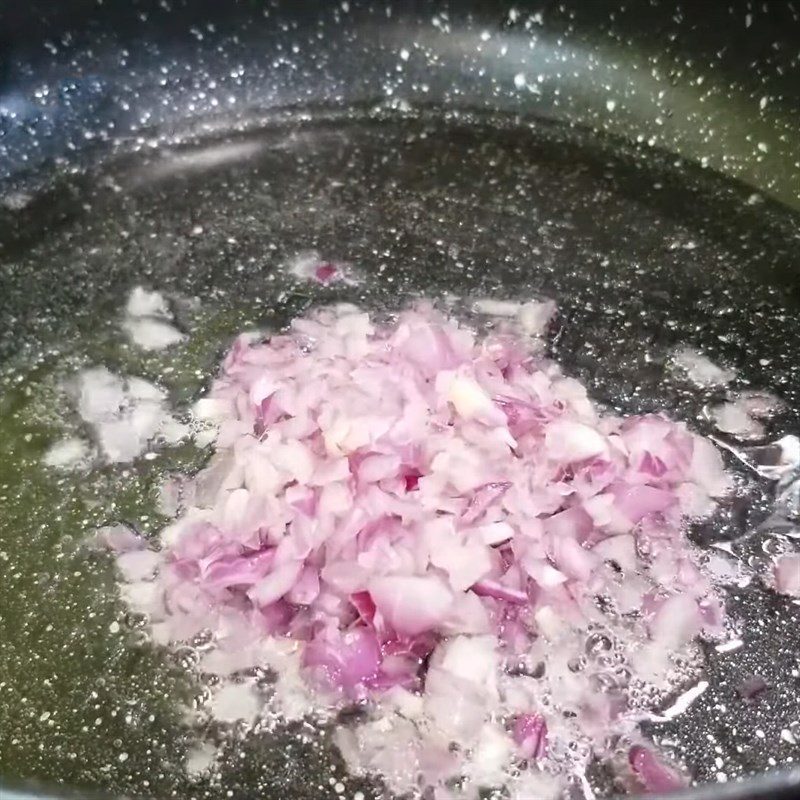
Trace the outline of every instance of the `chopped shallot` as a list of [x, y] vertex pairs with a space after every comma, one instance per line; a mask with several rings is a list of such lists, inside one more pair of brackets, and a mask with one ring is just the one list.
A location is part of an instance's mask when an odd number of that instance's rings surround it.
[[[626, 418], [600, 413], [582, 386], [537, 352], [531, 339], [503, 328], [482, 337], [422, 304], [382, 325], [351, 305], [320, 309], [267, 339], [243, 335], [232, 347], [208, 396], [195, 407], [216, 450], [204, 470], [177, 483], [173, 474], [161, 495], [165, 513], [179, 514], [163, 531], [158, 552], [117, 531], [106, 534], [118, 554], [126, 601], [148, 616], [159, 642], [180, 642], [210, 630], [213, 639], [200, 667], [219, 676], [261, 663], [279, 675], [274, 701], [287, 716], [311, 709], [303, 685], [328, 704], [367, 702], [367, 718], [336, 736], [346, 761], [355, 772], [378, 772], [397, 793], [460, 782], [460, 797], [473, 797], [492, 784], [551, 786], [552, 776], [578, 772], [613, 737], [633, 744], [638, 735], [626, 687], [632, 676], [654, 688], [654, 698], [671, 692], [670, 664], [698, 636], [722, 633], [721, 606], [684, 533], [684, 519], [726, 492], [730, 483], [716, 448], [660, 413]], [[163, 416], [161, 391], [96, 371], [82, 376], [80, 413], [99, 428], [100, 442], [110, 460], [123, 460], [159, 431]], [[665, 791], [682, 783], [652, 752], [636, 744], [630, 751], [630, 768], [646, 790]], [[249, 685], [233, 682], [219, 690], [212, 703], [224, 719], [253, 718], [257, 704]], [[484, 305], [486, 311], [516, 316], [523, 331], [539, 336], [556, 309], [551, 303]], [[295, 271], [326, 283], [336, 275], [310, 255]], [[132, 389], [148, 395], [146, 420], [126, 410]], [[133, 444], [110, 440], [104, 426], [121, 426]], [[792, 587], [789, 561], [776, 570], [776, 582]], [[511, 776], [522, 758], [534, 779]]]
[[660, 794], [669, 793], [685, 787], [685, 781], [675, 769], [667, 765], [649, 748], [639, 745], [634, 745], [629, 752], [629, 762], [633, 773], [641, 787], [646, 793]]
[[536, 714], [523, 714], [518, 717], [514, 724], [514, 738], [524, 757], [537, 759], [543, 757], [546, 752], [546, 742], [547, 726], [543, 716]]
[[322, 259], [316, 251], [306, 251], [298, 254], [286, 264], [286, 268], [295, 278], [325, 286], [341, 282], [353, 285], [357, 283], [353, 270], [346, 264]]

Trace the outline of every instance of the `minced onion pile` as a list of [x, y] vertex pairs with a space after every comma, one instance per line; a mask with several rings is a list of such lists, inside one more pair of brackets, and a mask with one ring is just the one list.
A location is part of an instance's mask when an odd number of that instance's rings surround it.
[[213, 444], [213, 455], [203, 471], [165, 486], [166, 493], [180, 489], [180, 516], [161, 533], [158, 553], [143, 539], [116, 534], [115, 547], [129, 605], [148, 614], [156, 642], [169, 643], [203, 637], [211, 643], [199, 665], [202, 671], [228, 676], [261, 665], [277, 672], [275, 692], [288, 716], [309, 711], [311, 701], [337, 708], [361, 703], [366, 715], [337, 729], [336, 740], [350, 769], [380, 776], [397, 793], [429, 789], [436, 798], [475, 797], [480, 788], [504, 786], [511, 797], [548, 797], [579, 776], [592, 758], [620, 761], [637, 788], [659, 792], [680, 786], [683, 778], [640, 738], [636, 725], [686, 680], [695, 637], [721, 633], [724, 612], [685, 535], [685, 521], [710, 513], [730, 485], [715, 446], [662, 415], [619, 417], [599, 412], [582, 385], [541, 354], [540, 339], [553, 308], [533, 303], [526, 312], [540, 330], [502, 322], [483, 336], [423, 304], [380, 323], [351, 305], [322, 309], [294, 321], [286, 334], [237, 338], [208, 395], [195, 410], [209, 424], [200, 441]]

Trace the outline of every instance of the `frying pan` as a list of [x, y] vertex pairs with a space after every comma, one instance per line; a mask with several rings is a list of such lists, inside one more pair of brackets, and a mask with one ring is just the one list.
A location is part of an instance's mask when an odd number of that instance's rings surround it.
[[[154, 477], [139, 465], [122, 477], [105, 472], [86, 481], [56, 480], [36, 466], [60, 419], [55, 385], [69, 370], [92, 361], [124, 363], [114, 340], [114, 314], [128, 288], [141, 282], [174, 296], [181, 324], [205, 332], [190, 356], [197, 375], [208, 375], [229, 337], [247, 325], [281, 325], [315, 300], [276, 281], [276, 266], [299, 251], [313, 249], [364, 266], [368, 287], [341, 296], [386, 309], [415, 294], [453, 291], [556, 297], [564, 325], [553, 355], [603, 403], [625, 414], [663, 408], [703, 430], [704, 397], [663, 377], [669, 348], [690, 343], [737, 370], [743, 385], [775, 391], [789, 406], [768, 434], [796, 433], [800, 408], [800, 299], [796, 274], [800, 204], [800, 7], [790, 2], [574, 2], [330, 3], [35, 1], [0, 7], [0, 343], [3, 435], [9, 455], [0, 470], [0, 792], [4, 800], [26, 796], [331, 797], [342, 767], [324, 734], [274, 726], [224, 739], [220, 730], [203, 732], [225, 750], [217, 777], [191, 777], [178, 768], [196, 735], [166, 699], [203, 703], [184, 679], [193, 653], [160, 654], [138, 641], [139, 629], [115, 598], [109, 565], [81, 548], [86, 530], [111, 518], [130, 519], [145, 529]], [[698, 784], [684, 798], [790, 798], [800, 794], [800, 659], [800, 615], [796, 606], [755, 582], [729, 590], [728, 603], [745, 645], [725, 655], [707, 647], [706, 692], [676, 719], [653, 724], [648, 733], [689, 766]], [[727, 508], [724, 525], [692, 533], [702, 545], [726, 543], [752, 563], [791, 539], [761, 533], [769, 511], [769, 487], [755, 485], [747, 500]], [[767, 687], [756, 700], [742, 701], [737, 688], [756, 675]], [[170, 387], [177, 404], [202, 388], [197, 377]], [[598, 797], [618, 789], [599, 767], [593, 779]], [[378, 792], [373, 782], [352, 779], [346, 791]], [[147, 362], [134, 365], [145, 373], [164, 366]]]

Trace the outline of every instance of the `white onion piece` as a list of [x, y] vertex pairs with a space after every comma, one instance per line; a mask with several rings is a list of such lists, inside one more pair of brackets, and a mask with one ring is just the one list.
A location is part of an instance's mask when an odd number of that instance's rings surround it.
[[162, 560], [160, 554], [149, 550], [143, 549], [132, 551], [118, 555], [116, 563], [125, 581], [132, 582], [153, 579]]
[[711, 387], [724, 386], [734, 380], [736, 373], [732, 370], [720, 367], [699, 351], [693, 348], [686, 346], [676, 350], [672, 355], [673, 364], [683, 370], [689, 379], [698, 386], [706, 388]]
[[503, 317], [513, 317], [517, 315], [522, 305], [518, 301], [503, 300], [499, 300], [488, 298], [481, 298], [473, 302], [473, 308], [476, 312], [490, 316]]
[[102, 367], [85, 369], [78, 374], [75, 389], [78, 411], [82, 419], [90, 425], [97, 440], [101, 454], [108, 462], [119, 463], [131, 461], [143, 453], [149, 443], [159, 437], [169, 439], [172, 443], [187, 435], [189, 429], [175, 421], [168, 412], [166, 406], [166, 394], [158, 387], [138, 377], [123, 378]]
[[186, 755], [185, 768], [187, 773], [192, 776], [196, 776], [209, 770], [214, 763], [217, 757], [217, 748], [213, 745], [209, 743], [203, 742], [191, 748]]
[[744, 403], [740, 400], [733, 402], [728, 402], [714, 406], [710, 410], [710, 416], [718, 430], [732, 435], [739, 439], [748, 440], [763, 438], [765, 431], [764, 426], [753, 417]]
[[240, 720], [251, 722], [256, 718], [262, 705], [261, 701], [252, 682], [243, 683], [227, 683], [217, 690], [212, 696], [209, 706], [209, 714], [218, 721], [231, 723]]
[[77, 437], [68, 437], [57, 442], [50, 446], [43, 456], [43, 461], [46, 466], [64, 470], [71, 470], [78, 469], [88, 464], [92, 454], [91, 447], [83, 440]]
[[518, 312], [518, 321], [523, 332], [531, 336], [543, 336], [548, 325], [556, 312], [556, 305], [554, 301], [549, 300], [540, 302], [534, 301], [527, 302], [521, 306]]
[[794, 597], [800, 598], [800, 553], [788, 553], [780, 555], [776, 561], [774, 569], [775, 587], [778, 592]]
[[125, 309], [125, 317], [122, 323], [123, 329], [133, 344], [145, 350], [154, 351], [166, 348], [185, 340], [186, 336], [172, 324], [174, 320], [166, 300], [160, 293], [147, 291], [142, 287], [135, 287], [129, 295]]
[[768, 392], [753, 390], [740, 392], [738, 399], [746, 409], [751, 416], [757, 419], [768, 419], [785, 410], [786, 406], [785, 402], [778, 397]]
[[130, 317], [160, 317], [170, 319], [172, 315], [169, 310], [167, 302], [163, 295], [157, 292], [149, 291], [140, 286], [133, 288], [128, 297], [125, 308], [126, 315]]
[[133, 344], [145, 350], [153, 351], [167, 348], [185, 340], [185, 335], [172, 325], [161, 320], [145, 318], [131, 318], [123, 321], [123, 328]]

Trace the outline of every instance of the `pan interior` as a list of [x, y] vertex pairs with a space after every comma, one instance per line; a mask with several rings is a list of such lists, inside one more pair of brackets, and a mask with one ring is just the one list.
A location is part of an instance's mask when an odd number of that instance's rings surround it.
[[[143, 643], [141, 624], [117, 599], [112, 565], [84, 545], [94, 527], [121, 519], [148, 533], [160, 529], [154, 498], [164, 473], [199, 466], [203, 455], [185, 445], [128, 466], [65, 475], [42, 467], [42, 454], [53, 441], [79, 429], [62, 387], [81, 366], [101, 365], [158, 382], [179, 411], [200, 394], [232, 336], [245, 328], [277, 329], [314, 303], [345, 299], [385, 312], [421, 296], [551, 297], [559, 303], [563, 325], [552, 355], [601, 402], [623, 414], [661, 409], [709, 433], [700, 411], [712, 396], [671, 375], [665, 361], [676, 345], [699, 347], [714, 361], [737, 370], [739, 386], [772, 391], [787, 401], [790, 410], [770, 423], [769, 438], [796, 431], [800, 406], [800, 310], [793, 271], [799, 230], [797, 217], [751, 191], [652, 150], [631, 148], [546, 124], [430, 113], [410, 117], [308, 115], [251, 131], [177, 142], [154, 137], [78, 171], [61, 174], [37, 193], [6, 195], [0, 204], [0, 425], [5, 451], [0, 474], [0, 775], [132, 796], [185, 797], [236, 796], [337, 797], [375, 794], [374, 784], [347, 777], [323, 730], [311, 722], [287, 728], [268, 720], [258, 730], [198, 728], [189, 709], [202, 705], [208, 691], [187, 672], [197, 655], [189, 648], [168, 654]], [[708, 646], [707, 691], [683, 714], [650, 730], [702, 782], [730, 780], [800, 758], [800, 614], [798, 608], [755, 583], [729, 592], [729, 605], [745, 645], [724, 655]], [[128, 346], [119, 326], [124, 297], [137, 284], [168, 294], [189, 340], [167, 354], [143, 355]], [[694, 533], [706, 543], [736, 539], [739, 556], [754, 562], [793, 544], [790, 534], [753, 533], [766, 515], [765, 487], [752, 483], [752, 492], [730, 506], [716, 523]], [[280, 265], [308, 249], [358, 266], [366, 278], [359, 286], [318, 291], [292, 283]], [[188, 775], [184, 763], [202, 737], [222, 752], [214, 771]], [[768, 689], [747, 703], [736, 692], [747, 677], [762, 677]], [[599, 769], [593, 780], [601, 796], [612, 786]]]

